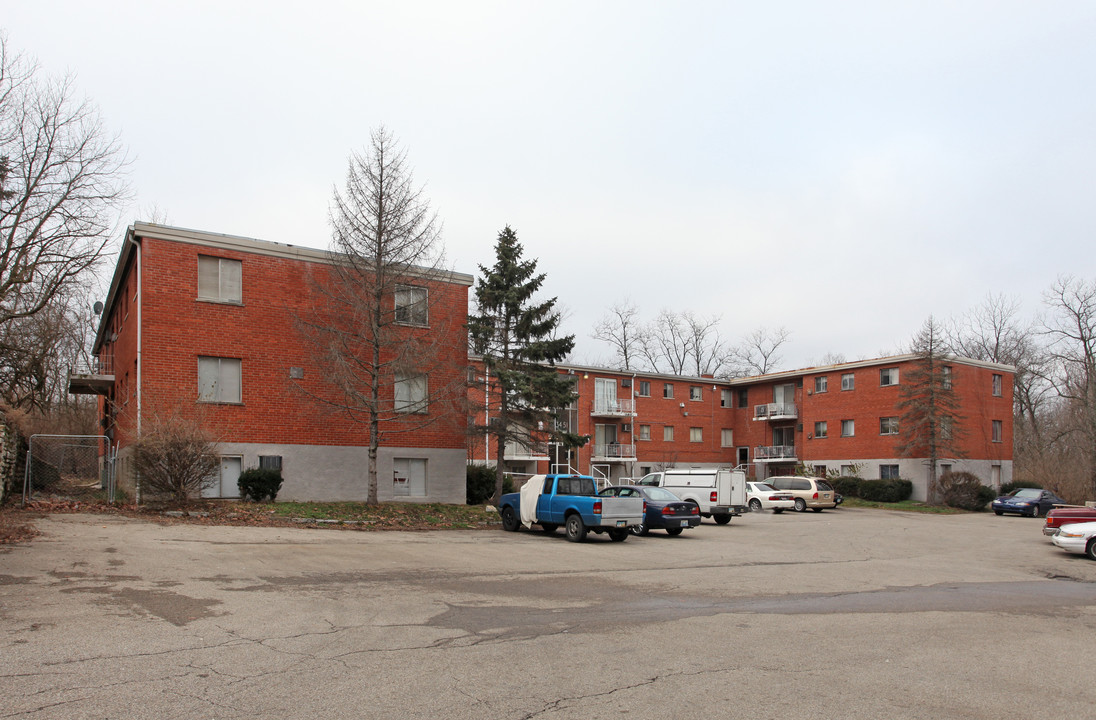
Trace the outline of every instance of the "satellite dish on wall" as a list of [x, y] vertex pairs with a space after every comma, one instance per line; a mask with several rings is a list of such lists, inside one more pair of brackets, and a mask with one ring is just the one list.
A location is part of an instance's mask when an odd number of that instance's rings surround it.
[[96, 301], [93, 305], [93, 311], [95, 315], [100, 315], [105, 307], [101, 301]]

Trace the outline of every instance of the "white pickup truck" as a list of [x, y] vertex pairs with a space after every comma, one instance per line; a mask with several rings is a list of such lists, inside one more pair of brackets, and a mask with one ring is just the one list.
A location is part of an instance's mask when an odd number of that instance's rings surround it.
[[635, 484], [662, 487], [672, 492], [682, 500], [696, 504], [703, 517], [712, 517], [717, 524], [728, 524], [733, 516], [742, 514], [747, 511], [747, 492], [745, 472], [723, 469], [669, 469], [664, 471], [647, 474]]

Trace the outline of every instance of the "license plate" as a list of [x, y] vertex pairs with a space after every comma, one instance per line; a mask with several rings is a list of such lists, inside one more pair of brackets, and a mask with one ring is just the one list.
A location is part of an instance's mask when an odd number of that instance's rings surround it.
[[626, 521], [616, 521], [616, 527], [626, 527], [627, 525]]
[[681, 522], [681, 526], [684, 527], [689, 527], [689, 521], [687, 520], [682, 520]]

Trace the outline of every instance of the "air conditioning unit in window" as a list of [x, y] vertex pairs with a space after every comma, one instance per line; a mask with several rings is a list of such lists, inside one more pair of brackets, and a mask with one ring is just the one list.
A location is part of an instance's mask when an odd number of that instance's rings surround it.
[[624, 388], [629, 388], [632, 386], [632, 382], [630, 378], [623, 378], [625, 379], [621, 379], [621, 387]]
[[627, 433], [631, 433], [632, 431], [632, 425], [629, 423], [626, 423], [622, 424], [622, 432]]

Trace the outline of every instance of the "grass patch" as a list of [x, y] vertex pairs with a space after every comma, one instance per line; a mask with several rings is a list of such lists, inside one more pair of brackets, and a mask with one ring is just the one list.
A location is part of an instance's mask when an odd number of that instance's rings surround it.
[[925, 503], [909, 500], [890, 503], [864, 500], [859, 498], [846, 498], [843, 503], [843, 507], [867, 508], [936, 514], [958, 514], [970, 512], [944, 506], [930, 505]]

